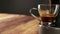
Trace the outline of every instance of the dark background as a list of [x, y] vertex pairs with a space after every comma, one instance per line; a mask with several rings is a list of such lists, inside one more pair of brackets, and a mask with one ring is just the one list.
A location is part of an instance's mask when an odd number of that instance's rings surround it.
[[0, 0], [0, 13], [3, 13], [1, 12], [6, 13], [12, 13], [23, 14], [30, 15], [29, 12], [30, 9], [34, 7], [37, 7], [38, 4], [46, 3], [50, 3], [49, 2], [48, 0]]
[[[19, 14], [23, 14], [30, 15], [29, 10], [34, 7], [38, 8], [37, 7], [37, 5], [40, 4], [45, 4], [49, 3], [49, 0], [0, 0], [0, 13], [8, 13]], [[55, 25], [57, 26], [54, 27], [60, 27], [60, 10], [57, 12], [59, 13], [57, 17], [56, 16], [56, 21]], [[60, 0], [52, 0], [52, 4], [60, 4]], [[36, 12], [34, 12], [38, 14], [37, 15], [39, 14]]]
[[0, 0], [0, 12], [2, 12], [6, 13], [4, 12], [9, 13], [16, 13], [19, 14], [17, 13], [22, 14], [29, 14], [29, 9], [31, 9], [33, 7], [37, 7], [38, 3], [39, 0]]

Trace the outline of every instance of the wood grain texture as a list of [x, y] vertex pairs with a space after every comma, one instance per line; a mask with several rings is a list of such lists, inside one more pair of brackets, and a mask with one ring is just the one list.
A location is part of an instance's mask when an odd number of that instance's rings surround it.
[[14, 14], [0, 14], [0, 34], [38, 34], [38, 25], [39, 21], [30, 16], [22, 15], [20, 15], [16, 14], [18, 15]]

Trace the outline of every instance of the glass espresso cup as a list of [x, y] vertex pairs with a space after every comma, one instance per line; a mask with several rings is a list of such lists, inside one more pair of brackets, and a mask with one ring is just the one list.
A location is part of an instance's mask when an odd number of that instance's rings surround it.
[[[29, 11], [32, 16], [40, 21], [41, 24], [39, 25], [50, 26], [51, 23], [56, 21], [55, 20], [55, 19], [58, 14], [59, 5], [57, 4], [50, 4], [52, 5], [48, 4], [38, 4], [38, 9], [36, 8], [29, 9], [31, 10]], [[32, 10], [38, 10], [38, 12], [40, 16], [40, 18], [39, 18], [32, 13]], [[36, 13], [35, 12], [35, 14], [36, 14]]]
[[[39, 34], [60, 34], [60, 28], [52, 27], [49, 25], [54, 22], [55, 22], [56, 19], [55, 18], [58, 14], [58, 10], [60, 5], [56, 4], [51, 4], [53, 5], [47, 4], [38, 4], [38, 9], [36, 8], [29, 9], [31, 10], [29, 11], [31, 15], [35, 18], [40, 21], [39, 28]], [[40, 18], [36, 16], [32, 13], [32, 10], [38, 10], [38, 12], [40, 16]], [[35, 12], [35, 14], [36, 14], [36, 13]]]

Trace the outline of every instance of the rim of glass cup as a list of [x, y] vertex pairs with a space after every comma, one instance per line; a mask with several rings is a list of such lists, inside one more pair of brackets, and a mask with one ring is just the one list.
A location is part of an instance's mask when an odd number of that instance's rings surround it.
[[[52, 6], [49, 4], [38, 4], [38, 8], [40, 9], [40, 5], [48, 6]], [[60, 4], [52, 4], [53, 6], [58, 5], [60, 6]]]
[[[47, 5], [47, 6], [51, 4], [39, 4], [37, 5]], [[60, 4], [52, 4], [53, 5], [60, 5]]]

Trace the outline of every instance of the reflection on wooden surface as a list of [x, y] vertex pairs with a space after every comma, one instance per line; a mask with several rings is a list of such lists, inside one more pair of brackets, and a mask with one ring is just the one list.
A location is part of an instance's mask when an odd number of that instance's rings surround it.
[[38, 34], [38, 25], [39, 21], [30, 16], [22, 15], [10, 14], [0, 14], [0, 34]]

